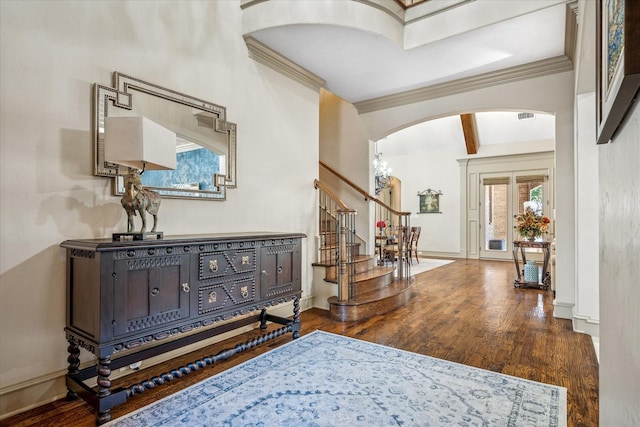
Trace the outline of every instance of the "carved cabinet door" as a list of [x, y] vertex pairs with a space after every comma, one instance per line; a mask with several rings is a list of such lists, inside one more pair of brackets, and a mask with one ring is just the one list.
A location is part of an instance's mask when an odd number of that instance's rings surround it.
[[261, 248], [260, 262], [261, 264], [260, 287], [262, 298], [269, 298], [281, 295], [285, 295], [295, 290], [300, 289], [300, 273], [299, 269], [300, 249], [299, 245], [296, 244], [272, 246]]
[[132, 334], [147, 329], [159, 328], [165, 325], [189, 318], [190, 285], [189, 280], [189, 255], [168, 255], [164, 256], [115, 261], [114, 290], [114, 337]]

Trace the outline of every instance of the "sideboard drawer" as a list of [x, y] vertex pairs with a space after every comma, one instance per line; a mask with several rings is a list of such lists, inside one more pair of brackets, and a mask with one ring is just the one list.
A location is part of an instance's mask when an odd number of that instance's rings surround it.
[[230, 275], [256, 271], [256, 252], [255, 248], [249, 248], [247, 249], [233, 249], [220, 251], [200, 253], [199, 276], [200, 280], [212, 279], [214, 278], [227, 277]]
[[254, 277], [222, 282], [217, 284], [203, 285], [198, 288], [198, 315], [213, 313], [220, 310], [253, 302], [256, 300], [256, 282]]

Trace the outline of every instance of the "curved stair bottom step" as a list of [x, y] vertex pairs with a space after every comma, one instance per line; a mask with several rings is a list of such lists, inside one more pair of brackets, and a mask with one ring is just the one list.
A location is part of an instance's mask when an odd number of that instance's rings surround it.
[[[366, 272], [377, 268], [377, 257], [370, 255], [358, 255], [355, 259], [356, 273], [361, 274]], [[325, 265], [326, 271], [325, 281], [333, 283], [337, 282], [338, 271], [338, 267], [335, 265]]]
[[411, 288], [415, 282], [414, 278], [397, 280], [389, 287], [362, 295], [355, 300], [339, 302], [337, 296], [333, 296], [328, 299], [330, 316], [332, 320], [341, 321], [354, 321], [363, 320], [373, 316], [383, 314], [405, 305], [409, 300], [412, 293]]

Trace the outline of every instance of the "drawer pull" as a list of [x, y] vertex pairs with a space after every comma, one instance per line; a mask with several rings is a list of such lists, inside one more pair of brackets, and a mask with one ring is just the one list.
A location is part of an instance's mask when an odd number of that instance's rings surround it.
[[283, 269], [284, 268], [280, 267], [278, 269], [278, 273], [282, 273]]
[[190, 292], [190, 287], [188, 282], [186, 283], [182, 283], [182, 290], [187, 293]]
[[216, 259], [214, 259], [209, 261], [209, 270], [212, 272], [216, 272], [218, 269], [218, 260]]
[[157, 296], [160, 292], [161, 291], [157, 288], [153, 288], [151, 291], [151, 293], [153, 296]]
[[248, 296], [249, 295], [248, 288], [247, 286], [243, 286], [242, 288], [241, 286], [241, 296], [246, 299]]
[[266, 270], [262, 270], [261, 273], [263, 275], [267, 276], [269, 275]]

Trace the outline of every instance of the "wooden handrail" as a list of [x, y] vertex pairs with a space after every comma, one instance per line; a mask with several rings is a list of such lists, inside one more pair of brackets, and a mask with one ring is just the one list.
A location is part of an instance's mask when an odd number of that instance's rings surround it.
[[[341, 180], [363, 196], [365, 197], [365, 200], [371, 200], [376, 203], [387, 209], [391, 212], [396, 215], [403, 216], [407, 216], [411, 215], [411, 212], [407, 212], [397, 211], [391, 207], [387, 205], [382, 201], [371, 195], [350, 180], [321, 161], [319, 161], [320, 166], [321, 166]], [[324, 191], [331, 194], [331, 192], [326, 190], [324, 186], [323, 188]]]
[[334, 193], [324, 184], [318, 180], [316, 180], [318, 179], [314, 180], [314, 187], [323, 191], [332, 199], [339, 205], [342, 210], [349, 210], [349, 209], [344, 202], [342, 202], [340, 198]]

